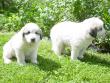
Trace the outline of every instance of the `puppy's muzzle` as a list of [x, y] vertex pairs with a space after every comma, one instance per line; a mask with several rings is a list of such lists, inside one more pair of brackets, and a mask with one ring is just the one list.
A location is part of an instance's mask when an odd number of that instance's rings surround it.
[[31, 42], [35, 42], [35, 38], [33, 38], [32, 37]]

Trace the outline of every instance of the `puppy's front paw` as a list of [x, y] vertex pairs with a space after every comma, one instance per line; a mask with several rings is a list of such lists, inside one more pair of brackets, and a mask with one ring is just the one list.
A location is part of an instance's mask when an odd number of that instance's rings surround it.
[[26, 65], [26, 63], [24, 62], [18, 62], [19, 65], [22, 66]]
[[33, 61], [30, 61], [34, 64], [38, 64], [37, 60]]
[[9, 59], [5, 59], [4, 62], [6, 64], [10, 64], [12, 61]]
[[85, 56], [82, 55], [78, 56], [78, 59], [83, 59], [84, 57]]

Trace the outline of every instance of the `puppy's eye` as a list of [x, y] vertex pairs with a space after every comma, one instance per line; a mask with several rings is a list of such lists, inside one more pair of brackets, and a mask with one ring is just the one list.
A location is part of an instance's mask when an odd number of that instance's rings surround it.
[[29, 31], [25, 34], [30, 34], [30, 31]]
[[101, 28], [97, 31], [102, 31], [102, 28]]
[[37, 32], [35, 32], [35, 34], [40, 34]]
[[99, 29], [102, 30], [102, 28]]

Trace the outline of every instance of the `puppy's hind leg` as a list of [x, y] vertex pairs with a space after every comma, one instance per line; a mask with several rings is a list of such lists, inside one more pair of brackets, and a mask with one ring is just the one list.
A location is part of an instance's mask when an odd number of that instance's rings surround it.
[[12, 54], [12, 50], [10, 49], [3, 49], [3, 59], [5, 64], [7, 64], [11, 63]]
[[62, 49], [63, 49], [62, 46], [63, 48], [63, 44], [61, 42], [55, 41], [57, 42], [53, 42], [52, 45], [52, 49], [55, 53], [57, 55], [60, 57]]

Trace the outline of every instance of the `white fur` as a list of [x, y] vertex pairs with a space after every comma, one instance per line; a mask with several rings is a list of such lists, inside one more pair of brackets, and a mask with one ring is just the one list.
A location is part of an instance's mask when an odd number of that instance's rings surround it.
[[96, 17], [92, 17], [92, 18], [87, 19], [82, 22], [79, 22], [79, 23], [67, 21], [59, 23], [54, 26], [53, 27], [51, 30], [50, 36], [52, 41], [52, 49], [55, 53], [57, 55], [61, 55], [62, 51], [63, 52], [65, 44], [66, 45], [67, 45], [71, 47], [71, 59], [74, 60], [78, 58], [83, 58], [83, 55], [86, 49], [92, 42], [95, 38], [93, 37], [89, 34], [91, 30], [96, 28], [98, 29], [102, 28], [102, 30], [97, 32], [97, 37], [99, 37], [104, 36], [105, 32], [105, 28], [104, 30], [103, 25], [102, 19], [101, 21], [100, 19]]
[[[9, 64], [11, 61], [11, 59], [14, 55], [17, 59], [18, 64], [23, 65], [27, 64], [26, 63], [25, 60], [28, 59], [30, 59], [32, 63], [38, 64], [37, 63], [37, 50], [40, 39], [41, 30], [38, 25], [37, 25], [34, 23], [29, 23], [27, 24], [17, 33], [4, 45], [3, 50], [3, 55], [4, 63]], [[38, 34], [34, 33], [36, 32], [40, 34]], [[32, 39], [34, 39], [33, 43], [32, 40]], [[24, 37], [23, 35], [24, 33]]]

